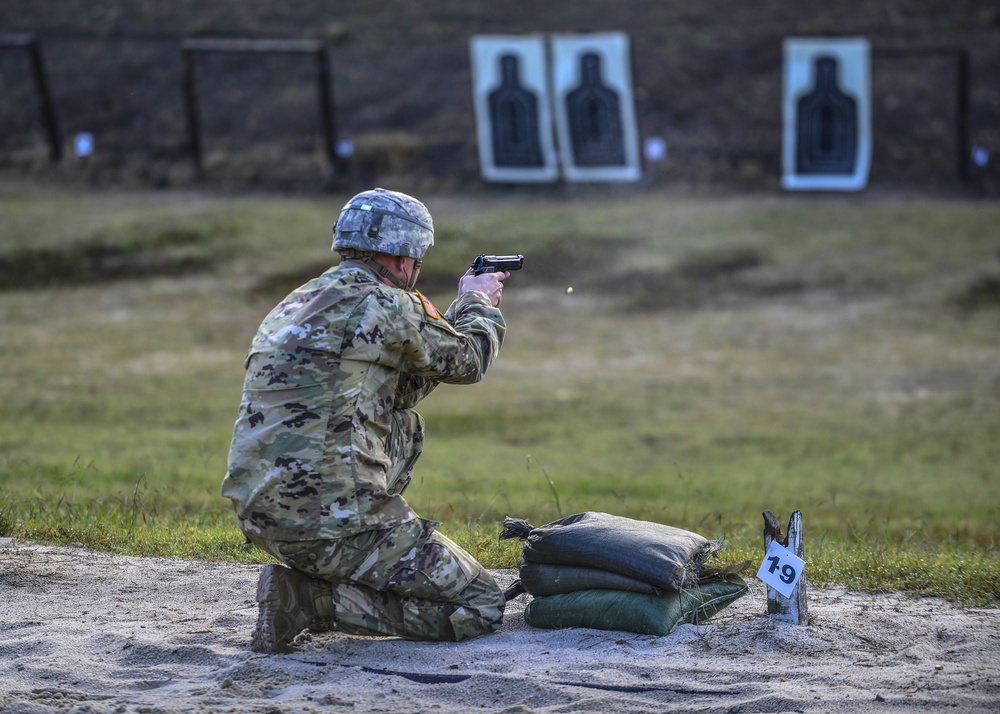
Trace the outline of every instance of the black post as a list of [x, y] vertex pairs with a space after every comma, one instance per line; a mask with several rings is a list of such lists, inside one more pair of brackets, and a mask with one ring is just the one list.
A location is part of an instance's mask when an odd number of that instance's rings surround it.
[[42, 118], [50, 149], [50, 158], [53, 163], [58, 163], [62, 157], [62, 143], [56, 114], [49, 86], [40, 43], [36, 37], [32, 37], [28, 44], [28, 48], [34, 81], [39, 93]]
[[50, 159], [54, 164], [62, 159], [62, 141], [56, 112], [49, 85], [40, 43], [36, 36], [28, 33], [23, 34], [0, 34], [0, 47], [24, 48], [27, 52], [34, 86], [38, 94], [43, 126], [50, 152]]
[[321, 126], [325, 152], [331, 167], [339, 169], [340, 160], [337, 154], [335, 145], [336, 137], [336, 130], [333, 106], [333, 100], [328, 63], [328, 57], [325, 48], [316, 49], [315, 58], [317, 72], [318, 92]]
[[189, 48], [182, 48], [183, 84], [189, 143], [196, 171], [200, 174], [202, 167], [200, 130], [200, 124], [197, 101], [197, 92], [195, 76], [194, 54]]

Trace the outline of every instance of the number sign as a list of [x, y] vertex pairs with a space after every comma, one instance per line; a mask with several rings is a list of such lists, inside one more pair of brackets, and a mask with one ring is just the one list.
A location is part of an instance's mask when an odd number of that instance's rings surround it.
[[790, 597], [805, 567], [805, 562], [789, 550], [773, 540], [757, 573], [757, 577], [786, 598]]

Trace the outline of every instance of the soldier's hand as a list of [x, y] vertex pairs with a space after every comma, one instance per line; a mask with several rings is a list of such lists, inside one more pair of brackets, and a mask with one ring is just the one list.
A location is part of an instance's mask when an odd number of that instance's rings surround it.
[[509, 272], [482, 273], [476, 276], [470, 268], [460, 279], [458, 292], [460, 295], [466, 292], [477, 291], [485, 293], [493, 306], [498, 307], [502, 301], [503, 281], [510, 276]]

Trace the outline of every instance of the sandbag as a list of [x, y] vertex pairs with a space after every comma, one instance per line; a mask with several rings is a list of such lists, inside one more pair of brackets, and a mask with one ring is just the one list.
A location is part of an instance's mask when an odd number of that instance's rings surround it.
[[737, 575], [729, 575], [723, 580], [703, 584], [682, 590], [655, 595], [617, 590], [585, 590], [531, 599], [524, 613], [525, 621], [531, 626], [550, 629], [581, 627], [605, 630], [616, 630], [648, 635], [666, 636], [679, 624], [701, 624], [734, 601], [748, 592], [746, 583]]
[[698, 534], [675, 527], [596, 512], [586, 512], [567, 517], [544, 526], [533, 528], [527, 535], [522, 553], [523, 560], [534, 563], [586, 567], [618, 574], [664, 589], [682, 589], [697, 584], [699, 571], [707, 558], [721, 548], [721, 541], [711, 541]]
[[546, 596], [583, 590], [598, 589], [620, 590], [652, 594], [658, 594], [663, 591], [655, 586], [634, 578], [594, 568], [533, 563], [522, 560], [519, 569], [519, 575], [524, 591], [535, 596]]

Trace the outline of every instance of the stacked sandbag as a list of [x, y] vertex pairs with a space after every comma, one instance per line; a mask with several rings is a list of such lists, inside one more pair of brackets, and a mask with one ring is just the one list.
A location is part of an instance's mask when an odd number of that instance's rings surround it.
[[597, 512], [583, 512], [537, 528], [526, 521], [506, 518], [501, 538], [521, 538], [524, 542], [519, 572], [521, 589], [533, 596], [524, 613], [529, 625], [548, 628], [585, 627], [666, 636], [677, 624], [703, 622], [748, 591], [746, 584], [732, 569], [721, 571], [706, 562], [721, 549], [722, 541], [711, 541], [698, 534], [674, 527]]

